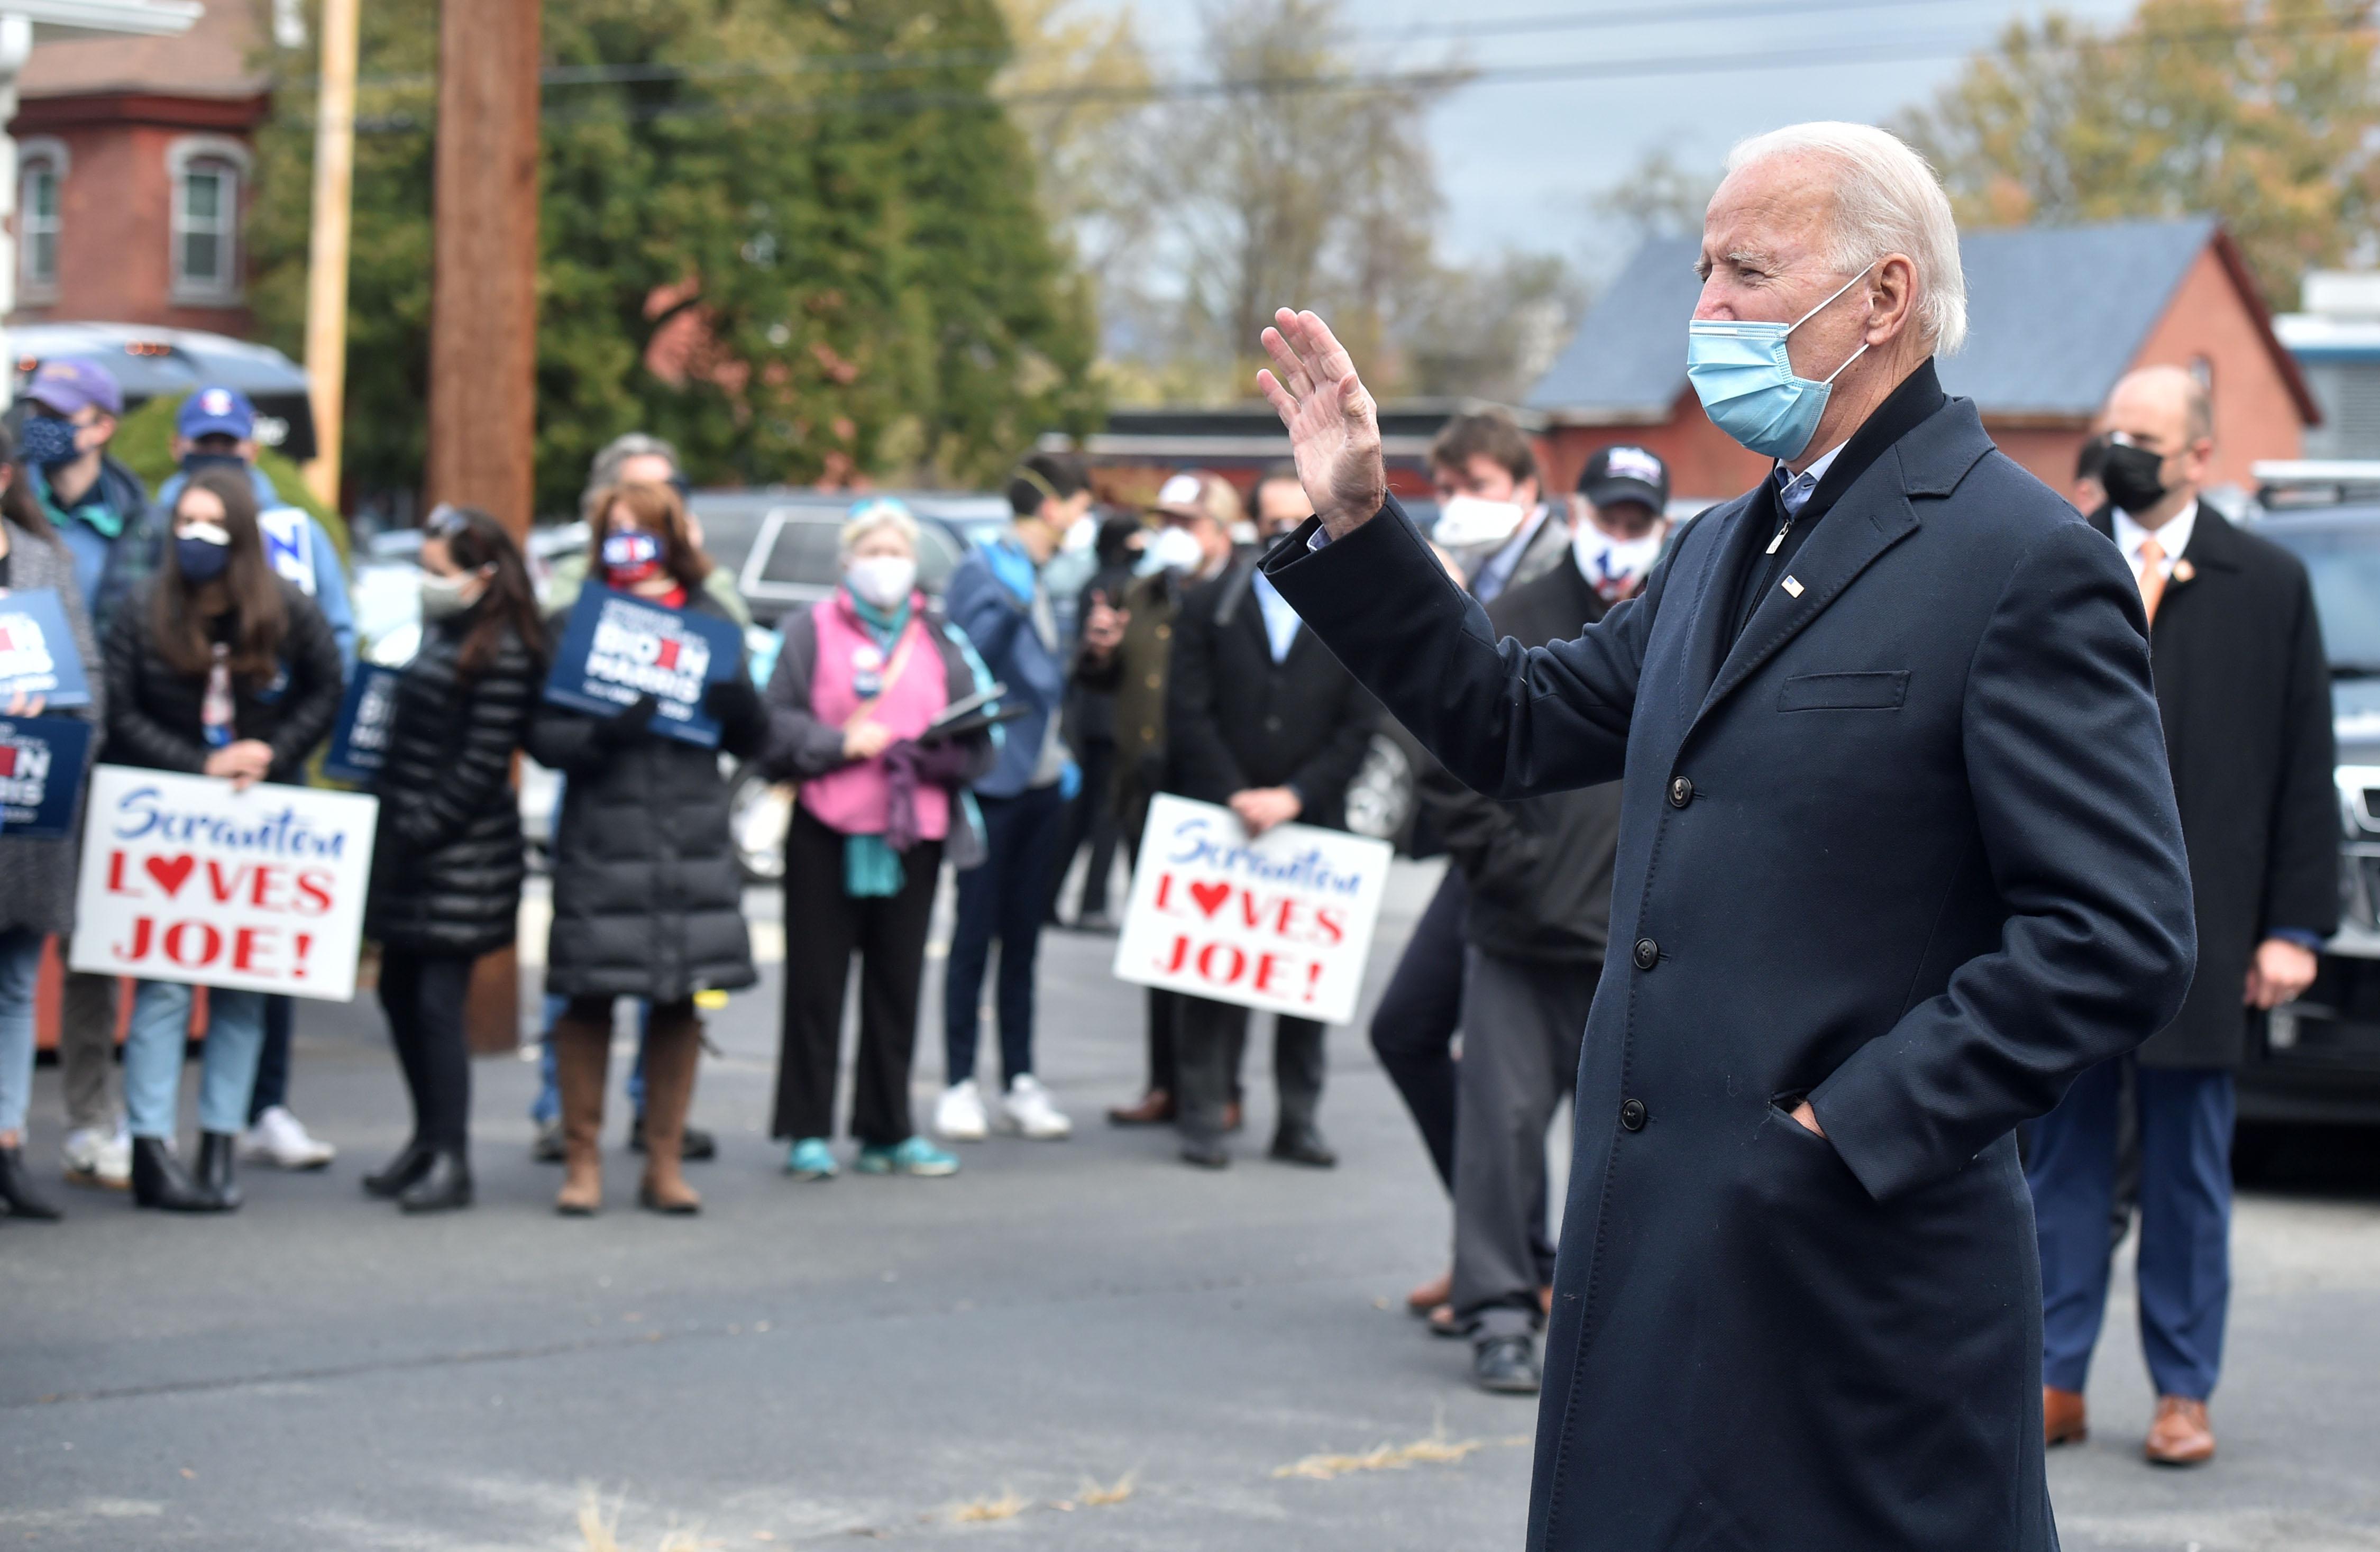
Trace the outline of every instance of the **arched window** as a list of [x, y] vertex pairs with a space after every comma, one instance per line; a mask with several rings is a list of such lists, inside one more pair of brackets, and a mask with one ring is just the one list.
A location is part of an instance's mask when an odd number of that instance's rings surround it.
[[242, 291], [239, 244], [243, 185], [249, 164], [249, 153], [237, 141], [216, 136], [191, 136], [176, 140], [167, 152], [171, 193], [171, 272], [174, 300], [213, 305], [236, 300]]
[[29, 139], [19, 147], [19, 178], [18, 193], [18, 291], [20, 299], [30, 304], [55, 299], [59, 266], [63, 188], [69, 159], [65, 143], [50, 138]]

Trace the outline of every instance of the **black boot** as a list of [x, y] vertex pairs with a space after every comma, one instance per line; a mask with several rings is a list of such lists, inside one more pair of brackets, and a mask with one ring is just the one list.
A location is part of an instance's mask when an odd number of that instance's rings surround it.
[[242, 1196], [235, 1178], [235, 1162], [237, 1139], [237, 1134], [202, 1132], [198, 1173], [201, 1184], [216, 1196], [225, 1211], [236, 1209], [241, 1203]]
[[63, 1216], [58, 1208], [33, 1191], [19, 1146], [0, 1148], [0, 1206], [5, 1206], [6, 1216], [43, 1221], [56, 1221]]
[[200, 1213], [225, 1211], [227, 1205], [189, 1175], [165, 1140], [137, 1135], [132, 1139], [131, 1184], [134, 1203], [138, 1206], [178, 1212]]
[[435, 1153], [431, 1146], [417, 1136], [409, 1141], [381, 1170], [362, 1177], [362, 1189], [366, 1194], [382, 1199], [396, 1199], [419, 1181], [431, 1167]]
[[443, 1146], [429, 1150], [421, 1172], [396, 1199], [405, 1213], [424, 1213], [469, 1207], [473, 1200], [473, 1184], [466, 1153], [459, 1147]]

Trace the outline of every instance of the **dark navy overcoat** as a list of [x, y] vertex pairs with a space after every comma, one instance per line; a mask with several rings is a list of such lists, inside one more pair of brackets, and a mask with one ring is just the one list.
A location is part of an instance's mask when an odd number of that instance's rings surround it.
[[[1458, 778], [1508, 799], [1626, 777], [1609, 958], [1587, 1026], [1537, 1437], [1530, 1547], [1585, 1551], [2046, 1552], [2057, 1545], [2042, 1461], [2039, 1279], [2031, 1210], [2011, 1128], [2052, 1108], [2075, 1074], [2139, 1043], [2174, 1014], [2194, 956], [2191, 891], [2134, 585], [2113, 545], [1991, 444], [1970, 401], [1949, 399], [1888, 446], [1843, 491], [1730, 646], [1733, 578], [1771, 533], [1761, 491], [1692, 523], [1645, 591], [1572, 641], [1530, 651], [1498, 640], [1397, 507], [1319, 551], [1293, 537], [1266, 564], [1313, 630]], [[1828, 1134], [1821, 1139], [1786, 1113], [1806, 1096]]]

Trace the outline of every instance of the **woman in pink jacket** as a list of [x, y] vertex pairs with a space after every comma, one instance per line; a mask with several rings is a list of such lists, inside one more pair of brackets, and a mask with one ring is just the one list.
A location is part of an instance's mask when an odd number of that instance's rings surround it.
[[[984, 689], [974, 650], [916, 587], [917, 525], [901, 503], [878, 499], [856, 505], [840, 536], [844, 583], [831, 598], [784, 622], [784, 644], [767, 690], [770, 727], [761, 764], [773, 778], [800, 783], [786, 844], [784, 1009], [771, 1135], [791, 1143], [786, 1170], [799, 1179], [828, 1180], [839, 1171], [831, 1144], [842, 1012], [852, 952], [861, 954], [861, 1016], [851, 1131], [860, 1146], [855, 1167], [862, 1173], [938, 1176], [956, 1172], [958, 1160], [914, 1132], [909, 1081], [929, 923], [941, 860], [965, 867], [980, 854], [965, 785], [991, 765], [994, 733], [965, 707]], [[934, 725], [957, 707], [948, 724], [974, 728], [949, 737]]]

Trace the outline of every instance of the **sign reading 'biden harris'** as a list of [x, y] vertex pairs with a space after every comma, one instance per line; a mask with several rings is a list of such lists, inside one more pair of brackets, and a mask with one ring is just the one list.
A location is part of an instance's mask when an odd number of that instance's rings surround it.
[[568, 615], [545, 690], [547, 700], [599, 716], [613, 716], [648, 695], [657, 702], [650, 730], [706, 747], [718, 745], [720, 725], [702, 711], [701, 701], [708, 684], [732, 677], [739, 671], [741, 634], [732, 623], [712, 616], [667, 607], [603, 588], [585, 588]]
[[1354, 1014], [1392, 853], [1387, 843], [1296, 824], [1279, 825], [1253, 840], [1232, 809], [1163, 794], [1152, 800], [1112, 972], [1127, 981], [1329, 1023], [1347, 1023]]
[[11, 591], [0, 588], [0, 708], [15, 696], [40, 697], [54, 708], [73, 708], [90, 705], [90, 696], [85, 669], [74, 642], [56, 590], [42, 588]]

